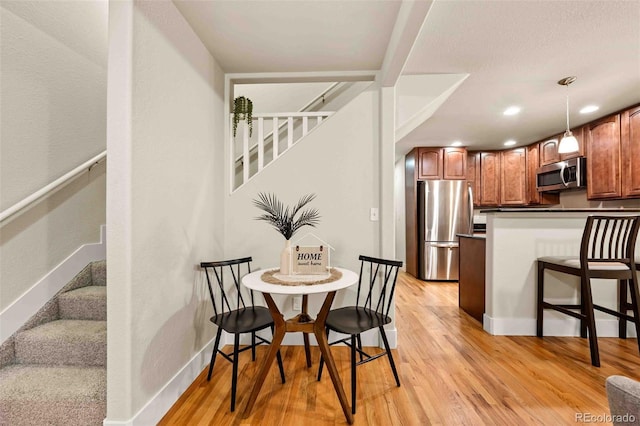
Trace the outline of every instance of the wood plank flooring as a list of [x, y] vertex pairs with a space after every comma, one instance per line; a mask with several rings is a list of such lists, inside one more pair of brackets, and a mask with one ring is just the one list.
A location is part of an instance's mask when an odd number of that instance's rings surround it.
[[[609, 414], [604, 384], [608, 375], [621, 374], [640, 380], [640, 360], [636, 339], [599, 338], [602, 368], [591, 367], [587, 340], [582, 338], [492, 336], [483, 331], [480, 324], [458, 308], [457, 283], [424, 283], [401, 272], [396, 292], [396, 322], [399, 336], [398, 349], [393, 351], [402, 387], [396, 387], [386, 357], [358, 367], [357, 413], [353, 416], [357, 425], [575, 425], [579, 413], [598, 415]], [[303, 346], [289, 346], [282, 352], [287, 382], [283, 385], [280, 381], [277, 366], [273, 366], [250, 416], [243, 420], [242, 415], [260, 359], [268, 348], [258, 347], [258, 362], [252, 362], [248, 351], [240, 359], [236, 412], [230, 413], [231, 364], [219, 357], [210, 382], [206, 380], [206, 368], [165, 416], [159, 425], [342, 425], [346, 422], [326, 371], [321, 382], [316, 381], [319, 353], [316, 347], [312, 347], [313, 367], [307, 370]], [[350, 399], [349, 348], [335, 346], [332, 350], [347, 394]]]

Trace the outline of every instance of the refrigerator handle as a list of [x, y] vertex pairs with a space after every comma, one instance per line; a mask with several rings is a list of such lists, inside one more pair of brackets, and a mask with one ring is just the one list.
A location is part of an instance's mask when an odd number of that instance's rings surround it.
[[472, 184], [468, 184], [469, 206], [469, 234], [473, 234], [473, 227], [474, 229], [473, 222], [474, 207], [473, 198], [473, 193]]

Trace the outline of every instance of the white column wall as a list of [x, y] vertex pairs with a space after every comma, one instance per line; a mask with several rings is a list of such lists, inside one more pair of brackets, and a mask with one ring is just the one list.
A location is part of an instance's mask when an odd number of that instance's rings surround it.
[[170, 401], [156, 413], [145, 414], [145, 420], [132, 421], [145, 407], [212, 339], [214, 328], [210, 326], [211, 305], [198, 265], [200, 261], [219, 258], [223, 244], [223, 211], [220, 205], [223, 176], [223, 106], [224, 76], [222, 71], [171, 1], [136, 2], [119, 1], [110, 3], [110, 56], [109, 61], [107, 230], [108, 234], [108, 399], [106, 424], [157, 422], [174, 401]]
[[[362, 254], [378, 256], [380, 252], [380, 224], [369, 220], [370, 208], [380, 206], [379, 129], [379, 88], [373, 88], [364, 91], [319, 127], [295, 145], [281, 157], [262, 171], [260, 175], [229, 195], [225, 201], [225, 256], [229, 258], [252, 256], [254, 269], [278, 266], [280, 253], [284, 245], [284, 238], [266, 223], [255, 219], [262, 212], [251, 204], [260, 192], [272, 192], [287, 205], [294, 205], [302, 195], [314, 192], [318, 197], [309, 205], [318, 209], [321, 216], [320, 223], [316, 228], [304, 227], [292, 238], [294, 242], [308, 232], [316, 234], [334, 247], [335, 251], [331, 253], [331, 264], [359, 271], [358, 255]], [[280, 296], [276, 298], [286, 318], [294, 315], [290, 296]], [[311, 295], [310, 300], [310, 312], [317, 312], [323, 299], [323, 295]], [[333, 307], [342, 305], [352, 295], [347, 291], [338, 294]]]
[[[62, 1], [54, 2], [22, 1], [0, 3], [0, 167], [0, 210], [5, 210], [104, 150], [106, 146], [107, 1], [82, 2]], [[75, 180], [71, 184], [0, 225], [0, 312], [5, 310], [45, 275], [83, 244], [99, 241], [100, 225], [105, 224], [105, 168], [102, 164]]]

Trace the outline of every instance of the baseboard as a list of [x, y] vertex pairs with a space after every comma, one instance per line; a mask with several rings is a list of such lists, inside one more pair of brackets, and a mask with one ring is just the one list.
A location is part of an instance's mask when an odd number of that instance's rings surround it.
[[[485, 313], [483, 317], [483, 329], [492, 335], [531, 336], [536, 336], [536, 318], [491, 318]], [[565, 318], [545, 318], [543, 325], [543, 336], [574, 337], [578, 337], [580, 333], [579, 320], [570, 317]], [[618, 319], [596, 319], [596, 329], [598, 337], [618, 337]], [[627, 327], [627, 337], [636, 338], [636, 333], [632, 322], [628, 322]]]
[[175, 374], [159, 392], [151, 398], [151, 400], [130, 419], [125, 421], [104, 419], [103, 426], [143, 426], [154, 425], [158, 423], [209, 363], [214, 341], [213, 339], [195, 355], [191, 359], [179, 372]]
[[100, 243], [84, 244], [59, 264], [15, 301], [0, 313], [0, 344], [2, 344], [45, 305], [59, 291], [85, 267], [92, 261], [104, 260], [106, 256], [106, 226], [102, 225], [100, 231]]

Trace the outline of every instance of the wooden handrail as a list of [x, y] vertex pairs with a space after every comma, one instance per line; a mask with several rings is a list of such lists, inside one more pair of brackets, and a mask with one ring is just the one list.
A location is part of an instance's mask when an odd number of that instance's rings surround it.
[[50, 193], [58, 189], [63, 185], [78, 175], [86, 170], [90, 170], [95, 164], [97, 164], [106, 158], [106, 150], [99, 154], [77, 167], [22, 200], [10, 207], [0, 213], [0, 223], [19, 212]]

